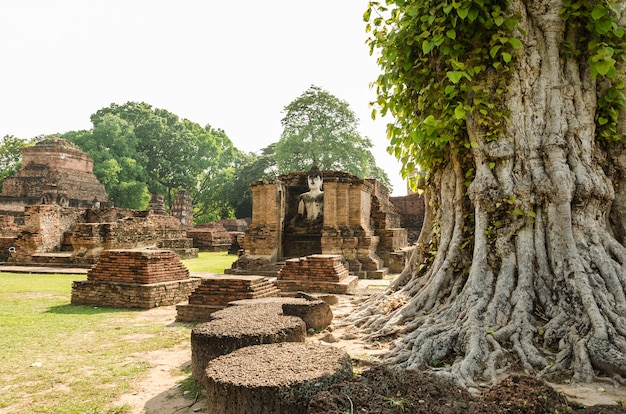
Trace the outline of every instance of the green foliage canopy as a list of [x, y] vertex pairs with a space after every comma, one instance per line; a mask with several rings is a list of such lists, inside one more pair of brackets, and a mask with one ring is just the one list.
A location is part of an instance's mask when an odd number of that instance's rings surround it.
[[[431, 171], [445, 158], [445, 151], [471, 147], [466, 122], [470, 114], [488, 141], [495, 140], [504, 132], [509, 113], [504, 101], [509, 76], [517, 51], [521, 46], [524, 32], [518, 25], [521, 17], [507, 12], [508, 0], [387, 0], [370, 2], [364, 16], [371, 53], [379, 52], [377, 61], [383, 72], [375, 82], [378, 96], [372, 115], [391, 113], [396, 121], [388, 125], [389, 151], [402, 162], [404, 176], [419, 167]], [[584, 31], [578, 44], [564, 44], [563, 50], [587, 59], [594, 77], [608, 80], [598, 102], [597, 137], [617, 140], [617, 113], [626, 103], [622, 91], [625, 84], [616, 75], [617, 58], [624, 59], [624, 30], [619, 24], [620, 13], [611, 0], [592, 2], [580, 0], [565, 0], [560, 12], [562, 19], [574, 29]]]
[[347, 103], [317, 86], [312, 86], [284, 108], [285, 116], [281, 121], [283, 129], [280, 139], [275, 148], [275, 158], [279, 173], [286, 173], [292, 171], [307, 170], [315, 164], [321, 169], [346, 171], [361, 177], [369, 177], [376, 178], [388, 187], [390, 183], [384, 171], [376, 167], [374, 156], [371, 152], [372, 144], [369, 138], [361, 136], [357, 129], [358, 119]]
[[216, 201], [207, 194], [201, 194], [211, 179], [218, 176], [223, 168], [228, 168], [239, 153], [225, 134], [208, 126], [204, 127], [175, 115], [163, 109], [153, 108], [145, 103], [129, 102], [123, 105], [114, 104], [99, 110], [91, 116], [93, 130], [66, 133], [64, 137], [74, 142], [94, 159], [94, 172], [106, 188], [110, 198], [117, 206], [132, 208], [146, 208], [151, 192], [166, 195], [166, 202], [170, 207], [177, 190], [186, 189], [191, 192], [193, 202], [201, 211], [208, 209], [207, 204]]
[[137, 151], [137, 138], [134, 133], [134, 128], [129, 122], [116, 115], [109, 114], [102, 117], [94, 126], [92, 130], [72, 131], [65, 133], [62, 137], [75, 143], [94, 160], [94, 173], [98, 179], [105, 187], [110, 201], [119, 207], [138, 209], [145, 209], [151, 196], [145, 181], [146, 173], [144, 166], [145, 156]]
[[432, 0], [408, 1], [386, 1], [387, 7], [378, 2], [370, 2], [364, 18], [367, 23], [366, 30], [372, 34], [368, 40], [371, 52], [381, 51], [377, 60], [383, 72], [376, 81], [378, 98], [372, 115], [392, 113], [397, 122], [388, 125], [389, 151], [402, 162], [404, 175], [408, 174], [418, 167], [429, 170], [442, 161], [444, 148], [449, 145], [470, 147], [465, 122], [470, 111], [475, 115], [479, 125], [484, 126], [489, 139], [496, 139], [503, 130], [508, 114], [502, 103], [506, 87], [508, 67], [514, 56], [513, 51], [521, 45], [520, 40], [512, 34], [520, 17], [506, 15], [506, 0], [457, 1], [436, 1]]

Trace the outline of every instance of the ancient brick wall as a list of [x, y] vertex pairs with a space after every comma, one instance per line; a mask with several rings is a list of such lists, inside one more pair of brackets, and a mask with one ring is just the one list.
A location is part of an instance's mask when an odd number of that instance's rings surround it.
[[184, 228], [189, 229], [193, 227], [193, 207], [190, 193], [185, 190], [179, 190], [170, 210], [170, 215], [178, 219]]
[[37, 205], [26, 207], [24, 215], [25, 224], [15, 243], [16, 252], [12, 256], [12, 261], [21, 262], [27, 262], [31, 260], [31, 255], [35, 253], [52, 252], [59, 252], [63, 243], [66, 232], [70, 231], [78, 222], [82, 221], [82, 217], [84, 213], [84, 209], [66, 208], [55, 205]]
[[103, 281], [121, 283], [127, 283], [150, 284], [189, 279], [189, 272], [174, 252], [169, 250], [152, 250], [144, 249], [132, 250], [116, 249], [103, 251], [100, 255], [100, 260], [93, 268], [89, 270], [87, 279], [91, 281]]
[[180, 280], [155, 284], [125, 284], [83, 280], [73, 282], [72, 289], [71, 304], [76, 305], [105, 306], [119, 308], [131, 308], [148, 309], [161, 306], [169, 306], [186, 301], [191, 292], [201, 283], [197, 277], [184, 280]]
[[215, 223], [203, 223], [205, 224], [196, 225], [193, 229], [187, 230], [187, 237], [193, 239], [193, 247], [197, 248], [201, 251], [210, 252], [216, 252], [227, 251], [230, 249], [232, 242], [232, 237], [221, 224]]
[[[153, 214], [148, 211], [137, 212], [130, 210], [117, 211], [113, 209], [104, 211], [102, 215], [98, 214], [98, 210], [90, 211], [87, 215], [90, 222], [77, 224], [73, 232], [71, 242], [74, 251], [86, 256], [97, 256], [101, 250], [138, 248], [145, 247], [153, 247], [191, 249], [194, 242], [186, 237], [186, 232], [176, 218], [165, 215]], [[116, 220], [108, 222], [91, 222], [95, 219], [106, 220]], [[196, 257], [198, 250], [194, 250]]]
[[416, 241], [423, 223], [425, 208], [423, 196], [417, 193], [413, 193], [406, 196], [396, 197], [391, 197], [390, 200], [399, 214], [401, 226], [409, 230], [409, 242], [412, 243]]
[[225, 219], [217, 221], [217, 223], [222, 225], [228, 232], [244, 232], [251, 222], [251, 218], [246, 218], [244, 219]]

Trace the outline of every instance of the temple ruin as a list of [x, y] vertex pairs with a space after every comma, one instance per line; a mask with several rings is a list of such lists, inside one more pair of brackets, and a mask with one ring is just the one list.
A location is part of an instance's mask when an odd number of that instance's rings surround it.
[[[389, 199], [388, 189], [374, 179], [362, 179], [349, 173], [337, 171], [322, 171], [323, 181], [323, 206], [319, 207], [321, 197], [311, 191], [310, 172], [302, 171], [279, 176], [276, 180], [251, 183], [253, 198], [253, 213], [252, 220], [241, 241], [243, 254], [225, 273], [238, 274], [262, 274], [275, 276], [283, 266], [286, 260], [313, 255], [339, 255], [351, 273], [363, 278], [382, 278], [388, 271], [399, 272], [404, 266], [408, 253], [404, 249], [407, 245], [407, 233], [400, 225], [400, 219]], [[309, 203], [312, 214], [303, 206], [305, 202]]]
[[93, 174], [93, 160], [70, 141], [58, 138], [48, 138], [33, 145], [22, 149], [23, 159], [21, 168], [14, 176], [4, 180], [0, 208], [0, 258], [15, 263], [42, 263], [54, 265], [83, 265], [90, 266], [97, 262], [101, 251], [111, 249], [152, 248], [173, 250], [182, 258], [197, 257], [197, 249], [193, 248], [193, 240], [187, 237], [188, 221], [192, 218], [189, 198], [184, 191], [177, 199], [176, 210], [178, 215], [186, 219], [185, 225], [177, 218], [166, 214], [164, 209], [155, 207], [144, 211], [116, 208], [109, 202], [104, 187]]
[[13, 216], [19, 219], [26, 206], [44, 204], [53, 204], [66, 207], [92, 208], [107, 204], [108, 198], [104, 187], [97, 179], [93, 173], [93, 160], [70, 141], [58, 138], [48, 138], [30, 146], [22, 148], [22, 167], [14, 176], [4, 179], [2, 186], [2, 197], [0, 197], [0, 214]]

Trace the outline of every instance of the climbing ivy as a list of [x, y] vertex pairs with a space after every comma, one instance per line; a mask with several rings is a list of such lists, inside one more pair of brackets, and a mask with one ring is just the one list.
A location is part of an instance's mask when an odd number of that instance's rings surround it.
[[617, 141], [622, 138], [617, 129], [619, 109], [626, 107], [626, 99], [623, 93], [624, 87], [623, 73], [619, 72], [617, 68], [619, 61], [626, 62], [626, 43], [624, 39], [625, 31], [623, 26], [619, 24], [621, 15], [614, 1], [602, 0], [594, 2], [584, 1], [564, 0], [560, 13], [561, 18], [567, 23], [569, 29], [575, 31], [579, 34], [576, 45], [565, 41], [564, 48], [566, 54], [572, 54], [578, 58], [586, 57], [592, 76], [599, 81], [601, 86], [598, 101], [598, 108], [596, 116], [596, 138], [611, 141]]
[[371, 1], [365, 14], [371, 54], [379, 50], [378, 63], [384, 72], [375, 81], [378, 98], [372, 115], [392, 113], [397, 122], [388, 125], [389, 151], [402, 161], [404, 174], [412, 172], [418, 164], [427, 171], [443, 160], [445, 147], [468, 148], [474, 144], [469, 142], [466, 129], [467, 115], [473, 113], [487, 140], [495, 140], [504, 130], [508, 114], [503, 102], [511, 63], [514, 59], [514, 50], [521, 46], [521, 40], [513, 34], [520, 17], [507, 15], [507, 2], [500, 0], [424, 0], [420, 1], [402, 0], [388, 0], [384, 3]]
[[[375, 82], [377, 97], [372, 117], [389, 113], [394, 116], [396, 122], [388, 125], [389, 151], [402, 161], [404, 175], [411, 173], [418, 165], [425, 170], [431, 170], [444, 159], [446, 148], [456, 150], [477, 144], [469, 141], [466, 125], [468, 114], [472, 115], [486, 141], [495, 140], [504, 132], [509, 114], [504, 101], [516, 51], [521, 47], [524, 33], [518, 26], [521, 17], [507, 11], [508, 2], [503, 0], [387, 0], [370, 2], [364, 17], [371, 54], [376, 54], [382, 73]], [[597, 133], [599, 137], [616, 139], [618, 110], [626, 104], [622, 91], [624, 84], [616, 68], [617, 60], [624, 57], [623, 28], [619, 26], [619, 12], [610, 0], [588, 1], [564, 0], [561, 16], [573, 29], [583, 28], [585, 32], [583, 43], [563, 45], [567, 52], [587, 56], [593, 77], [611, 80], [598, 101]]]

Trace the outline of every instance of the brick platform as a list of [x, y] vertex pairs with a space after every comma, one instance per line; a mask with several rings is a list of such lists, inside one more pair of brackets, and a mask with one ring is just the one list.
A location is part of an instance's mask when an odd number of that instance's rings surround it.
[[87, 274], [87, 280], [73, 282], [71, 303], [77, 305], [91, 305], [128, 308], [137, 308], [148, 309], [153, 307], [173, 305], [185, 301], [194, 289], [200, 284], [200, 280], [196, 278], [190, 278], [188, 270], [173, 251], [167, 250], [120, 250], [104, 250], [100, 256], [100, 260]]
[[200, 285], [195, 289], [189, 297], [187, 304], [183, 304], [177, 305], [177, 321], [206, 321], [210, 319], [210, 314], [227, 306], [229, 302], [246, 299], [256, 299], [277, 296], [279, 292], [274, 283], [264, 276], [238, 276], [213, 275], [200, 277]]
[[340, 294], [344, 294], [348, 293], [356, 287], [358, 283], [358, 277], [349, 275], [347, 268], [342, 264], [342, 256], [338, 255], [328, 255], [321, 254], [287, 260], [281, 270], [278, 274], [276, 283], [278, 288], [282, 291], [290, 292], [297, 291]]
[[127, 283], [149, 284], [189, 279], [189, 272], [174, 252], [170, 250], [157, 250], [141, 249], [133, 250], [118, 249], [103, 251], [100, 256], [100, 260], [88, 273], [88, 280]]
[[83, 305], [122, 308], [150, 309], [155, 307], [175, 305], [186, 300], [191, 293], [201, 282], [196, 277], [185, 280], [151, 284], [121, 283], [85, 280], [73, 281], [71, 301], [72, 305]]

